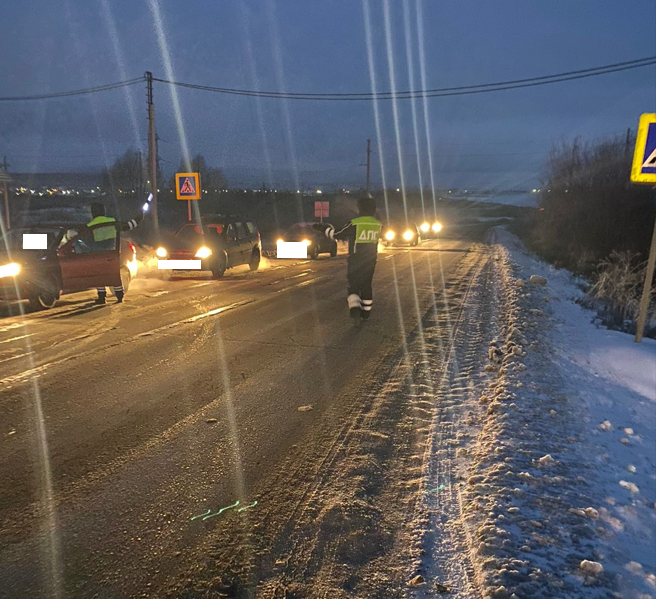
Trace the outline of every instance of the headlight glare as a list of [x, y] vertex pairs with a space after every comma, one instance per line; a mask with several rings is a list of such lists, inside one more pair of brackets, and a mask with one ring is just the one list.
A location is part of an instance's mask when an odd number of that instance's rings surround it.
[[20, 265], [16, 263], [8, 263], [10, 264], [0, 265], [0, 278], [9, 277], [15, 277], [20, 273], [21, 269]]
[[199, 249], [195, 255], [196, 258], [200, 258], [202, 259], [207, 258], [212, 255], [212, 251], [209, 247], [204, 246]]
[[429, 223], [427, 222], [425, 222], [421, 224], [420, 229], [423, 232], [428, 232], [430, 228]]
[[432, 228], [433, 232], [437, 233], [441, 231], [443, 227], [441, 223], [438, 221], [436, 221], [432, 226]]
[[403, 236], [404, 240], [409, 241], [413, 239], [414, 235], [414, 233], [410, 230], [406, 230], [403, 234]]
[[156, 253], [157, 257], [162, 258], [166, 258], [168, 254], [166, 249], [163, 247], [158, 247], [156, 251]]
[[395, 232], [391, 230], [388, 230], [385, 234], [385, 239], [389, 241], [393, 240], [395, 237]]

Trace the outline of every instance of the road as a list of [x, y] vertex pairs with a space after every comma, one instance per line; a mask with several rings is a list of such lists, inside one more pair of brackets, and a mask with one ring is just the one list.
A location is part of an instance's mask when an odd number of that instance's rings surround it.
[[[322, 475], [355, 420], [372, 417], [366, 412], [419, 324], [443, 293], [442, 283], [457, 271], [463, 285], [479, 259], [471, 251], [475, 239], [451, 239], [424, 242], [419, 248], [381, 251], [375, 279], [373, 319], [357, 330], [348, 321], [345, 299], [345, 257], [293, 262], [273, 261], [256, 274], [244, 267], [228, 272], [221, 282], [201, 277], [175, 280], [136, 279], [123, 305], [91, 306], [92, 293], [65, 296], [52, 311], [22, 317], [3, 313], [0, 322], [0, 598], [76, 597], [159, 597], [252, 596], [291, 597], [296, 569], [290, 563], [289, 545], [306, 506], [321, 489]], [[310, 564], [330, 560], [330, 553], [318, 555], [315, 546]], [[390, 434], [397, 434], [396, 417], [389, 416]], [[340, 536], [345, 531], [327, 528], [321, 534]], [[306, 563], [303, 578], [315, 576]], [[282, 595], [282, 579], [291, 579]], [[471, 268], [461, 268], [468, 255]]]

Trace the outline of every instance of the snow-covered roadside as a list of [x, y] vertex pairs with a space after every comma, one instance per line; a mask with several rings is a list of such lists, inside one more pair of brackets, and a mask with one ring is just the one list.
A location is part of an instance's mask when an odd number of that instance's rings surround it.
[[[614, 597], [643, 599], [656, 597], [656, 343], [649, 339], [636, 346], [628, 335], [599, 328], [593, 323], [594, 314], [575, 303], [581, 292], [568, 272], [555, 270], [531, 256], [517, 239], [503, 229], [495, 229], [493, 248], [495, 255], [498, 304], [497, 338], [490, 342], [489, 387], [479, 398], [482, 406], [476, 438], [462, 451], [461, 474], [468, 479], [463, 492], [463, 514], [473, 542], [474, 564], [485, 594], [491, 597], [565, 597], [569, 598]], [[531, 275], [543, 275], [545, 281], [530, 282]]]
[[638, 346], [629, 335], [600, 328], [594, 324], [594, 314], [575, 303], [582, 294], [569, 272], [555, 269], [531, 256], [516, 238], [500, 228], [496, 233], [498, 243], [509, 251], [511, 260], [516, 264], [516, 275], [526, 280], [533, 274], [543, 275], [548, 281], [542, 300], [547, 306], [546, 340], [552, 350], [552, 359], [563, 384], [562, 392], [568, 395], [574, 405], [574, 413], [581, 416], [578, 452], [582, 458], [589, 486], [586, 490], [597, 520], [595, 553], [605, 572], [611, 575], [622, 597], [656, 597], [656, 400], [656, 341], [647, 338]]

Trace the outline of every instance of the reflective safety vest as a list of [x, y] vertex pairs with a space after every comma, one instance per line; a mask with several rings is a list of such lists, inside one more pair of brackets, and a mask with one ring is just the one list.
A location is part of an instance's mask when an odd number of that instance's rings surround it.
[[351, 223], [355, 228], [355, 245], [366, 244], [377, 244], [380, 237], [382, 226], [381, 222], [376, 218], [369, 216], [361, 216], [352, 220]]
[[[93, 237], [95, 242], [99, 242], [116, 239], [116, 226], [107, 227], [99, 227], [93, 230]], [[88, 223], [86, 227], [92, 227], [104, 223], [117, 223], [115, 218], [103, 216], [98, 216]]]

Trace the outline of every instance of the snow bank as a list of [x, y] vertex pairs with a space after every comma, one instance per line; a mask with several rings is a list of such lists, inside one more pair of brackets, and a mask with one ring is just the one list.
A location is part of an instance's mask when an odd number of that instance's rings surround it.
[[531, 256], [514, 236], [497, 228], [492, 249], [496, 259], [495, 292], [499, 298], [496, 337], [490, 341], [489, 385], [481, 394], [480, 431], [468, 452], [463, 512], [474, 543], [473, 549], [485, 594], [492, 597], [615, 597], [645, 599], [656, 595], [656, 342], [647, 339], [637, 346], [629, 335], [598, 328], [593, 314], [575, 302], [582, 295], [576, 280], [567, 271], [557, 270]]

